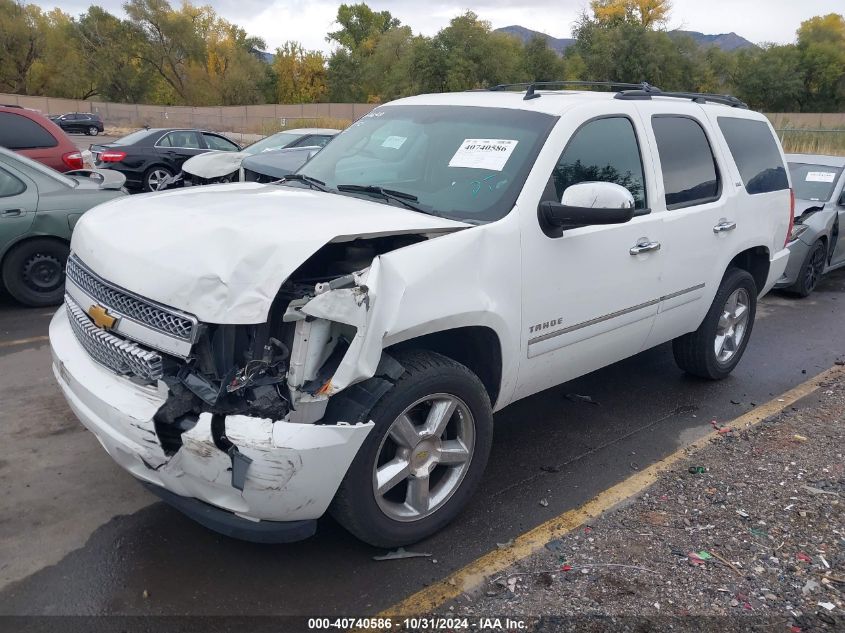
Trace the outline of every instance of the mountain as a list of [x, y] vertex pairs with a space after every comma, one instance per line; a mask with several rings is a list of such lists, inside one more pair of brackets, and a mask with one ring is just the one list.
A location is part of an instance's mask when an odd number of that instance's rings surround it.
[[[700, 32], [681, 30], [668, 31], [670, 35], [689, 36], [701, 46], [716, 46], [726, 51], [730, 51], [742, 48], [754, 47], [756, 45], [733, 32], [725, 34], [705, 34]], [[571, 38], [555, 38], [544, 33], [536, 31], [517, 25], [512, 25], [495, 29], [495, 31], [515, 36], [524, 42], [527, 42], [536, 36], [547, 38], [549, 47], [561, 54], [576, 41]]]
[[694, 31], [676, 30], [668, 32], [672, 35], [681, 35], [690, 37], [703, 47], [714, 46], [726, 51], [731, 51], [743, 48], [755, 47], [755, 44], [733, 32], [725, 34], [706, 34]]
[[517, 37], [525, 43], [537, 36], [539, 36], [547, 39], [549, 47], [561, 54], [564, 52], [567, 47], [573, 44], [576, 40], [569, 38], [555, 38], [541, 32], [536, 31], [517, 25], [513, 25], [495, 29], [495, 31], [508, 34]]

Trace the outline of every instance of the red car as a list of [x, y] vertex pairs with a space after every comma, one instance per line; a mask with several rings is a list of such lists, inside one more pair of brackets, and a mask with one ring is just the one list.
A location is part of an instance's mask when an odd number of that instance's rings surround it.
[[61, 172], [83, 168], [83, 158], [80, 151], [63, 130], [40, 113], [14, 105], [0, 105], [0, 146], [13, 150], [55, 169]]

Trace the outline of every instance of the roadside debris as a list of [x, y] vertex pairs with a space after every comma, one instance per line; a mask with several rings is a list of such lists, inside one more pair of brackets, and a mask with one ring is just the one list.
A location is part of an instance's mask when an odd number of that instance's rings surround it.
[[565, 395], [566, 399], [567, 399], [573, 402], [590, 404], [598, 406], [600, 402], [593, 400], [593, 398], [588, 395], [584, 395], [578, 394], [570, 393]]
[[[584, 525], [548, 542], [536, 553], [503, 571], [500, 577], [455, 603], [455, 614], [479, 615], [483, 614], [644, 618], [702, 616], [724, 617], [719, 630], [747, 630], [751, 619], [778, 623], [774, 630], [801, 632], [839, 630], [845, 619], [845, 377], [818, 394], [821, 404], [786, 411], [749, 428], [728, 430], [724, 440], [709, 442], [689, 459], [660, 474], [656, 483], [638, 496]], [[711, 424], [716, 431], [731, 428], [715, 421]]]
[[406, 559], [424, 557], [431, 557], [432, 553], [417, 552], [405, 550], [403, 547], [399, 547], [398, 549], [379, 556], [372, 556], [373, 560], [378, 561], [384, 561]]
[[539, 505], [543, 507], [548, 507], [549, 503], [547, 499], [543, 498], [539, 501]]

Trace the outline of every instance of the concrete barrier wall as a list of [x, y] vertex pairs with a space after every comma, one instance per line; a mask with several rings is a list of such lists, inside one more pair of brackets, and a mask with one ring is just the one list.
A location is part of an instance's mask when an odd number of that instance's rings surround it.
[[[327, 119], [335, 119], [339, 121], [353, 121], [372, 110], [376, 104], [346, 103], [291, 104], [274, 104], [243, 106], [197, 107], [183, 106], [167, 106], [115, 103], [17, 95], [0, 93], [0, 103], [16, 105], [37, 110], [45, 114], [62, 114], [68, 112], [98, 112], [108, 127], [135, 128], [145, 125], [152, 127], [195, 127], [230, 132], [266, 134], [287, 126], [294, 121], [299, 125], [314, 122], [328, 123]], [[767, 115], [776, 128], [825, 129], [845, 129], [845, 113], [774, 113]]]
[[7, 94], [0, 93], [0, 104], [17, 105], [39, 111], [45, 114], [62, 114], [68, 112], [96, 112], [101, 115], [107, 128], [135, 128], [147, 125], [151, 127], [195, 127], [227, 132], [254, 133], [269, 133], [288, 126], [294, 121], [298, 125], [316, 124], [328, 125], [334, 120], [339, 124], [357, 119], [373, 109], [376, 104], [325, 103], [315, 104], [274, 104], [242, 106], [196, 107], [113, 103], [88, 100], [77, 100]]

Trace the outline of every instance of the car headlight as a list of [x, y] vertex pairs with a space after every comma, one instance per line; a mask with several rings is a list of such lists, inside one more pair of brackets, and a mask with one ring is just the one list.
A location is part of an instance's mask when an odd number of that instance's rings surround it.
[[792, 228], [789, 241], [791, 242], [796, 240], [808, 229], [808, 225], [799, 224], [795, 224]]

